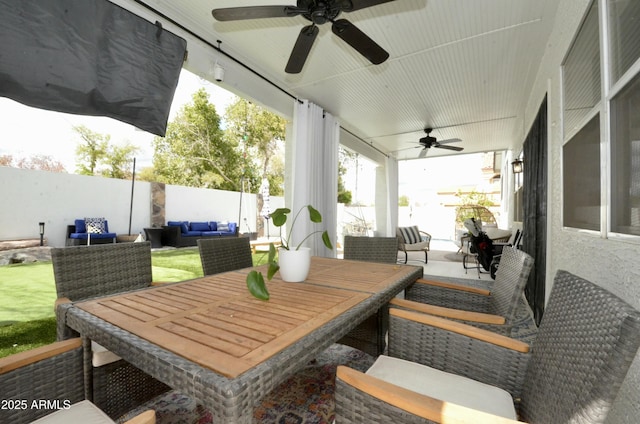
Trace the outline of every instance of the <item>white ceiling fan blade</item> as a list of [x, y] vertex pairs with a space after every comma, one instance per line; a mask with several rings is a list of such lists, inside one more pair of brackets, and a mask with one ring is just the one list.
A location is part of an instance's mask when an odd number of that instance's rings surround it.
[[427, 155], [428, 151], [428, 148], [423, 148], [420, 152], [418, 156], [418, 158], [423, 158]]

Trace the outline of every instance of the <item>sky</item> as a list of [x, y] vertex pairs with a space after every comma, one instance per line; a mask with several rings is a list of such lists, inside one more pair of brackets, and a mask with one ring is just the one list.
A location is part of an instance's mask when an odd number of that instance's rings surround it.
[[[136, 169], [141, 169], [152, 164], [153, 149], [151, 145], [154, 135], [137, 129], [133, 126], [110, 118], [68, 114], [55, 112], [30, 107], [0, 96], [0, 114], [2, 125], [0, 133], [0, 155], [11, 154], [17, 159], [32, 156], [37, 154], [48, 155], [61, 162], [69, 173], [75, 173], [75, 149], [81, 140], [79, 136], [72, 128], [83, 124], [92, 131], [102, 134], [110, 134], [112, 144], [124, 144], [127, 140], [141, 149], [136, 156]], [[210, 94], [209, 100], [214, 104], [219, 115], [223, 115], [227, 105], [236, 99], [235, 95], [210, 82], [204, 80], [188, 71], [183, 70], [177, 87], [169, 117], [170, 122], [183, 105], [190, 102], [192, 94], [203, 86]]]

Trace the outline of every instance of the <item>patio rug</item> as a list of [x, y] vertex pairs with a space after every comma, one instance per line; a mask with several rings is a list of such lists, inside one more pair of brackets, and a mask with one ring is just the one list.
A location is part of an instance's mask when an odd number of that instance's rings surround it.
[[[254, 423], [275, 424], [331, 424], [334, 418], [334, 394], [336, 369], [338, 365], [345, 365], [364, 372], [373, 364], [375, 358], [359, 350], [339, 344], [334, 344], [303, 369], [283, 383], [264, 399], [254, 412]], [[145, 409], [155, 409], [157, 417], [157, 424], [223, 424], [214, 422], [209, 411], [195, 405], [193, 399], [176, 392], [172, 391], [129, 413], [116, 421], [123, 422]]]

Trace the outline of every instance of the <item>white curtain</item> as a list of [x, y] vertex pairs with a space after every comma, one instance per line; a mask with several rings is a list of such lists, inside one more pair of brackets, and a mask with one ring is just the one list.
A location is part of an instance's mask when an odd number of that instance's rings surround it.
[[387, 198], [386, 231], [388, 236], [395, 236], [395, 232], [398, 224], [398, 183], [399, 179], [398, 174], [398, 163], [395, 158], [388, 156], [385, 161], [386, 176]]
[[287, 141], [287, 187], [286, 204], [292, 211], [287, 231], [291, 228], [293, 219], [300, 209], [310, 204], [322, 214], [323, 224], [311, 224], [306, 210], [301, 213], [293, 228], [291, 245], [296, 245], [310, 233], [319, 230], [328, 230], [334, 249], [330, 250], [326, 249], [319, 234], [313, 236], [304, 244], [311, 248], [311, 254], [317, 256], [335, 257], [335, 251], [337, 220], [337, 189], [338, 167], [339, 122], [330, 114], [311, 102], [295, 100], [293, 130]]

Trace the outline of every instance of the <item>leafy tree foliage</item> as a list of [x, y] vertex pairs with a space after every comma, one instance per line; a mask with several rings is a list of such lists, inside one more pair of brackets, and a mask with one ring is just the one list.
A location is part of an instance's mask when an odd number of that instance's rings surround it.
[[[256, 165], [259, 176], [266, 176], [270, 186], [270, 195], [284, 195], [284, 142], [287, 123], [285, 119], [267, 110], [244, 99], [238, 98], [234, 103], [228, 106], [225, 112], [225, 119], [226, 127], [225, 134], [228, 140], [238, 140], [248, 161]], [[259, 184], [253, 186], [249, 191], [255, 192], [259, 188]]]
[[213, 104], [209, 102], [209, 96], [203, 88], [193, 94], [191, 103], [184, 106], [174, 120], [169, 123], [165, 137], [155, 137], [154, 142], [154, 169], [159, 182], [188, 186], [232, 190], [240, 190], [243, 172], [247, 172], [237, 141], [224, 136], [223, 132], [220, 128], [220, 118]]
[[353, 165], [355, 161], [357, 155], [355, 153], [340, 146], [338, 151], [339, 155], [338, 172], [338, 203], [342, 203], [346, 205], [351, 205], [352, 201], [352, 195], [351, 191], [347, 190], [344, 183], [344, 175], [346, 174], [348, 167]]
[[65, 173], [67, 172], [62, 163], [56, 160], [51, 156], [47, 155], [38, 154], [29, 157], [16, 159], [11, 155], [4, 155], [0, 156], [0, 166], [6, 166], [10, 167], [34, 170], [41, 170], [55, 172]]
[[115, 145], [110, 142], [111, 136], [107, 134], [101, 134], [93, 131], [84, 126], [77, 126], [72, 128], [80, 135], [83, 142], [79, 144], [76, 149], [76, 153], [77, 159], [76, 164], [78, 173], [82, 175], [100, 175], [106, 177], [124, 179], [128, 179], [132, 177], [132, 164], [134, 156], [140, 149], [128, 142], [121, 146]]
[[113, 178], [124, 179], [128, 179], [132, 178], [133, 159], [139, 148], [129, 143], [124, 144], [126, 145], [120, 146], [113, 145], [109, 146], [107, 154], [104, 160], [105, 169], [101, 173], [102, 176]]
[[99, 163], [106, 157], [110, 139], [110, 135], [103, 135], [92, 131], [84, 125], [74, 126], [73, 130], [77, 132], [83, 141], [76, 148], [76, 155], [77, 159], [76, 164], [78, 173], [82, 175], [96, 175]]

